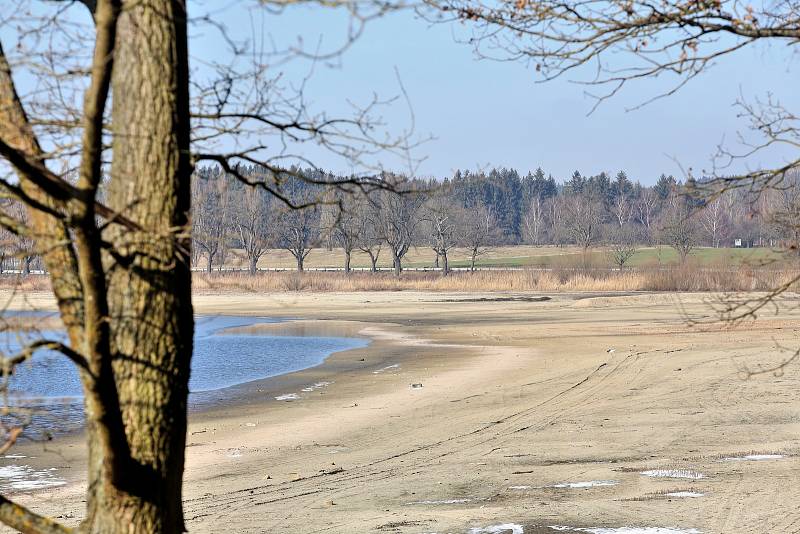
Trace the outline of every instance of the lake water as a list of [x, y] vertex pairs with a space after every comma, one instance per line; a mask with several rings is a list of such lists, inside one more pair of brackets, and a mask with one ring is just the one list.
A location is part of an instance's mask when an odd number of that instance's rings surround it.
[[[339, 337], [308, 337], [226, 333], [225, 329], [262, 323], [279, 322], [270, 318], [227, 316], [198, 316], [196, 320], [190, 391], [190, 404], [214, 402], [215, 393], [236, 385], [301, 370], [318, 365], [332, 353], [366, 346], [368, 341], [364, 339]], [[73, 364], [60, 354], [43, 351], [36, 354], [30, 361], [18, 366], [9, 384], [15, 401], [46, 409], [34, 418], [34, 427], [58, 431], [64, 428], [53, 428], [53, 420], [66, 427], [74, 427], [82, 422], [81, 387], [77, 372]], [[0, 334], [0, 347], [5, 355], [13, 354], [26, 342], [42, 337], [63, 339], [63, 333], [51, 331], [22, 336], [8, 332]]]

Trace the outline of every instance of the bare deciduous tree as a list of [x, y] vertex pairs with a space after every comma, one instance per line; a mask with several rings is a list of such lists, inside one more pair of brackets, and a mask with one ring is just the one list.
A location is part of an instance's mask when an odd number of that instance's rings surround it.
[[496, 221], [494, 215], [489, 209], [482, 205], [462, 209], [461, 220], [459, 227], [459, 241], [467, 250], [470, 260], [470, 270], [475, 272], [477, 259], [484, 254], [488, 253], [495, 237]]
[[717, 248], [720, 246], [720, 242], [727, 234], [729, 228], [728, 221], [724, 207], [723, 201], [719, 196], [706, 203], [699, 215], [700, 223], [706, 234], [712, 247]]
[[[359, 213], [366, 207], [362, 207], [365, 201], [357, 197], [348, 196], [338, 201], [338, 213], [329, 218], [329, 222], [321, 223], [321, 227], [326, 235], [330, 235], [332, 241], [343, 250], [345, 258], [344, 263], [345, 273], [351, 273], [351, 258], [353, 252], [364, 240], [365, 227], [368, 221]], [[327, 226], [333, 224], [332, 228], [328, 230]]]
[[[276, 242], [278, 247], [285, 249], [295, 258], [298, 273], [304, 271], [304, 261], [319, 240], [320, 218], [320, 208], [318, 196], [315, 191], [307, 187], [299, 180], [290, 178], [284, 194], [296, 206], [303, 206], [298, 208], [287, 206], [280, 210], [275, 221]], [[394, 194], [387, 191], [387, 195]]]
[[381, 192], [378, 196], [377, 216], [380, 226], [379, 230], [383, 240], [387, 245], [392, 256], [393, 269], [396, 276], [400, 276], [402, 269], [402, 260], [415, 241], [419, 216], [418, 212], [423, 200], [422, 196], [410, 191], [406, 191], [401, 194], [390, 192]]
[[367, 254], [370, 260], [370, 270], [373, 274], [377, 272], [377, 263], [379, 259], [383, 244], [383, 240], [380, 229], [380, 218], [377, 212], [377, 204], [372, 201], [368, 201], [360, 204], [356, 211], [355, 216], [358, 218], [361, 230], [357, 243], [358, 249]]
[[629, 221], [632, 214], [631, 203], [626, 193], [619, 193], [614, 199], [614, 201], [611, 207], [614, 218], [617, 224], [621, 228]]
[[450, 270], [449, 266], [448, 253], [452, 248], [456, 246], [458, 237], [457, 232], [458, 225], [456, 209], [452, 205], [448, 198], [440, 194], [436, 194], [426, 203], [422, 209], [421, 219], [423, 224], [423, 231], [429, 245], [441, 260], [440, 268], [443, 276], [447, 276]]
[[653, 189], [648, 188], [642, 192], [640, 198], [635, 202], [636, 218], [643, 227], [645, 234], [646, 243], [652, 243], [653, 237], [653, 224], [657, 211], [659, 197]]
[[697, 246], [697, 228], [693, 213], [686, 198], [681, 195], [674, 195], [669, 199], [662, 223], [661, 233], [663, 242], [673, 248], [678, 254], [681, 264], [685, 263], [689, 253]]
[[633, 228], [628, 225], [621, 226], [613, 225], [611, 232], [609, 248], [609, 255], [614, 264], [619, 268], [623, 269], [630, 259], [636, 254], [637, 248], [637, 237]]
[[231, 223], [230, 219], [231, 215], [229, 207], [230, 197], [227, 190], [227, 183], [224, 177], [219, 177], [212, 181], [200, 180], [194, 180], [192, 184], [192, 240], [195, 247], [206, 255], [206, 272], [211, 273], [215, 259], [222, 265], [224, 259], [221, 257], [226, 246], [226, 241], [229, 237]]
[[584, 254], [599, 240], [602, 224], [602, 207], [600, 202], [589, 192], [572, 195], [564, 201], [564, 223], [575, 244], [582, 248]]
[[267, 252], [274, 237], [273, 230], [274, 223], [272, 201], [267, 192], [259, 188], [246, 187], [238, 191], [237, 198], [238, 207], [234, 215], [234, 223], [241, 248], [244, 252], [248, 262], [248, 269], [251, 274], [256, 274], [258, 267], [258, 263], [262, 256]]
[[524, 218], [525, 233], [530, 243], [536, 245], [540, 245], [540, 237], [545, 224], [546, 207], [545, 202], [540, 195], [536, 195], [531, 200], [529, 208]]

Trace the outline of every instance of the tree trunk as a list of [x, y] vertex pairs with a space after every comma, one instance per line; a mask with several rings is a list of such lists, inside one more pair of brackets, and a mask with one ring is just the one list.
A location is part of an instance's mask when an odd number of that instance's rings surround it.
[[402, 267], [401, 258], [397, 254], [394, 249], [392, 250], [393, 266], [395, 276], [399, 277], [402, 271]]
[[252, 255], [249, 259], [249, 273], [254, 276], [257, 272], [258, 268], [257, 269], [258, 258]]
[[126, 261], [110, 271], [108, 293], [111, 322], [113, 365], [130, 461], [110, 469], [104, 459], [97, 428], [90, 423], [93, 414], [87, 412], [87, 433], [89, 449], [87, 518], [82, 528], [88, 533], [177, 533], [185, 530], [182, 506], [182, 482], [184, 467], [188, 385], [193, 338], [193, 310], [191, 302], [190, 240], [186, 238], [190, 207], [189, 82], [185, 1], [179, 0], [127, 0], [119, 20], [112, 84], [113, 159], [108, 197], [111, 206], [142, 226], [142, 231], [116, 231], [111, 237], [116, 250], [127, 256]]
[[440, 256], [438, 252], [436, 254], [434, 268], [437, 268], [437, 270], [440, 266]]
[[471, 272], [474, 272], [476, 263], [477, 253], [476, 249], [473, 249], [471, 257]]
[[345, 262], [344, 267], [345, 273], [349, 274], [351, 271], [351, 251], [347, 249], [344, 250], [345, 256]]
[[377, 265], [378, 257], [370, 251], [369, 254], [370, 259], [371, 263], [371, 272], [373, 273], [377, 273]]
[[206, 270], [208, 274], [212, 274], [213, 260], [213, 254], [209, 253], [208, 252], [207, 259], [207, 266]]
[[297, 272], [303, 272], [304, 270], [304, 256], [301, 254], [297, 254], [296, 257], [297, 268]]
[[447, 276], [449, 273], [449, 264], [447, 255], [446, 251], [441, 254], [442, 262], [441, 269], [442, 267], [442, 276]]
[[218, 254], [218, 266], [217, 270], [222, 272], [227, 254], [227, 248], [224, 242], [224, 239], [221, 239], [221, 242]]

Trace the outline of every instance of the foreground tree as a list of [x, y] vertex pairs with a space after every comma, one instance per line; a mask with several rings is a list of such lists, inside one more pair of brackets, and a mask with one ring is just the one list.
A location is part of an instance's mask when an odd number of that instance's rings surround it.
[[[91, 533], [172, 533], [185, 531], [182, 497], [188, 387], [194, 325], [191, 297], [191, 178], [195, 162], [212, 161], [237, 180], [266, 191], [288, 205], [292, 204], [270, 181], [254, 180], [240, 170], [243, 163], [274, 170], [274, 157], [285, 159], [283, 154], [266, 155], [263, 139], [273, 137], [315, 143], [355, 162], [366, 146], [389, 151], [394, 141], [374, 138], [369, 109], [358, 110], [355, 119], [339, 121], [311, 116], [297, 98], [264, 98], [263, 65], [249, 61], [250, 73], [224, 70], [193, 80], [194, 97], [190, 93], [186, 3], [181, 0], [90, 0], [36, 6], [54, 11], [41, 17], [22, 2], [2, 15], [2, 40], [15, 36], [19, 43], [7, 49], [0, 44], [0, 188], [27, 208], [27, 221], [5, 210], [0, 213], [0, 224], [15, 235], [29, 239], [43, 258], [68, 339], [66, 343], [41, 338], [3, 361], [6, 373], [41, 349], [58, 351], [77, 366], [83, 387], [88, 458], [86, 514], [77, 531]], [[72, 530], [0, 496], [0, 520], [25, 533], [64, 533]], [[19, 69], [18, 78], [37, 84], [24, 105], [11, 68]], [[377, 179], [344, 181], [336, 187], [387, 188]], [[234, 153], [219, 153], [213, 148], [232, 135], [240, 135]], [[3, 427], [6, 448], [22, 429]], [[313, 176], [303, 176], [308, 183], [324, 183]], [[9, 60], [6, 49], [18, 56]]]
[[[6, 226], [35, 239], [51, 274], [53, 289], [69, 339], [69, 346], [47, 343], [78, 365], [85, 395], [86, 432], [89, 444], [87, 514], [81, 529], [88, 532], [176, 532], [184, 529], [181, 500], [189, 368], [193, 335], [188, 224], [191, 173], [186, 14], [181, 2], [141, 2], [125, 10], [120, 2], [99, 0], [94, 7], [96, 38], [89, 86], [85, 93], [80, 126], [81, 147], [75, 184], [50, 171], [11, 77], [10, 65], [0, 50], [0, 154], [15, 168], [19, 182], [3, 181], [5, 189], [27, 204], [32, 219], [27, 229], [8, 220]], [[64, 528], [3, 498], [0, 504], [0, 519], [22, 532], [66, 532]], [[111, 112], [114, 130], [107, 205], [97, 201], [102, 175], [104, 115], [112, 88], [115, 95]]]

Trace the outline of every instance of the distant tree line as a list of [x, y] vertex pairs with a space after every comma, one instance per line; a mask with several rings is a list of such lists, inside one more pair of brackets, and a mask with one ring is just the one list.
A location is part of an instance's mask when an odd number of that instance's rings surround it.
[[[336, 186], [353, 178], [315, 170], [291, 168], [279, 176], [256, 167], [238, 167], [237, 172], [266, 187], [251, 187], [214, 166], [198, 167], [192, 185], [192, 265], [210, 272], [230, 263], [233, 250], [254, 274], [260, 261], [269, 250], [284, 249], [295, 259], [297, 271], [303, 271], [306, 257], [315, 248], [341, 248], [345, 257], [342, 267], [349, 273], [353, 252], [361, 252], [369, 257], [371, 270], [376, 271], [381, 256], [389, 259], [396, 274], [402, 273], [404, 257], [412, 247], [429, 248], [437, 266], [447, 275], [452, 248], [465, 249], [471, 268], [491, 247], [522, 244], [541, 246], [578, 246], [585, 252], [604, 245], [613, 264], [623, 268], [639, 246], [671, 246], [683, 262], [694, 247], [798, 247], [800, 232], [795, 222], [800, 211], [800, 189], [797, 175], [788, 176], [783, 187], [755, 193], [743, 188], [715, 189], [710, 181], [690, 179], [683, 182], [663, 173], [651, 187], [630, 179], [624, 171], [586, 176], [577, 171], [561, 183], [540, 168], [523, 175], [513, 169], [497, 168], [486, 171], [459, 170], [445, 180], [408, 178], [388, 173], [377, 178], [391, 187], [352, 190]], [[12, 271], [26, 273], [41, 266], [40, 258], [32, 252], [30, 240], [20, 239], [7, 231], [0, 231], [0, 272]]]
[[787, 187], [756, 194], [743, 189], [715, 189], [711, 181], [689, 179], [685, 183], [663, 173], [652, 187], [630, 179], [624, 171], [586, 176], [576, 171], [562, 184], [540, 168], [523, 176], [518, 171], [504, 168], [487, 171], [459, 171], [444, 180], [404, 178], [390, 173], [379, 177], [393, 187], [344, 192], [332, 186], [349, 178], [316, 170], [288, 169], [283, 176], [270, 175], [257, 168], [238, 168], [240, 172], [281, 192], [277, 198], [262, 188], [247, 187], [215, 167], [198, 168], [193, 187], [193, 261], [209, 271], [225, 264], [231, 249], [245, 255], [250, 270], [255, 273], [259, 259], [271, 249], [285, 249], [295, 258], [298, 272], [303, 270], [305, 258], [314, 247], [339, 248], [345, 252], [344, 269], [349, 272], [352, 254], [358, 250], [369, 256], [373, 272], [382, 253], [390, 259], [396, 274], [401, 273], [404, 257], [412, 247], [429, 247], [438, 267], [447, 274], [451, 248], [466, 249], [472, 266], [492, 246], [523, 244], [559, 246], [574, 245], [586, 251], [598, 245], [607, 245], [612, 261], [622, 268], [639, 246], [666, 245], [675, 249], [682, 262], [696, 246], [774, 247], [797, 244], [799, 235], [784, 220], [800, 211], [800, 193], [796, 177], [787, 180]]

